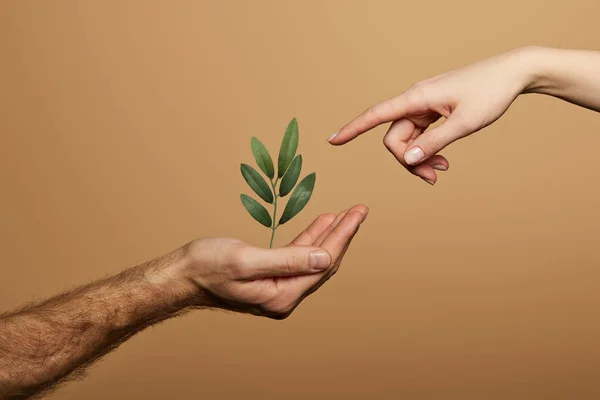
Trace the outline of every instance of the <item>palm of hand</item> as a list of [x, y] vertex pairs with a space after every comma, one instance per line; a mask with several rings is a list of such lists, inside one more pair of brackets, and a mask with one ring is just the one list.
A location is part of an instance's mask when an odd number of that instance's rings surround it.
[[[201, 239], [191, 244], [190, 251], [201, 267], [194, 269], [190, 277], [216, 307], [279, 319], [287, 317], [305, 297], [316, 290], [336, 272], [351, 241], [368, 212], [367, 206], [359, 205], [338, 214], [324, 214], [320, 216], [283, 249], [264, 249], [255, 247], [235, 239], [225, 238]], [[329, 255], [326, 265], [316, 269], [310, 263], [310, 252], [321, 252]]]

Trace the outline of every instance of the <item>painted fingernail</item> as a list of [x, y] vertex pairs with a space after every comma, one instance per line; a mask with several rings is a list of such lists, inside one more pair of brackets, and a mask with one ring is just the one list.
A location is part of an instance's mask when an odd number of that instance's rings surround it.
[[425, 155], [422, 149], [418, 147], [414, 147], [406, 152], [404, 155], [404, 158], [407, 164], [412, 165], [416, 164], [422, 160], [425, 156]]
[[445, 165], [437, 164], [439, 165], [434, 165], [433, 168], [437, 170], [443, 171], [447, 171], [448, 169]]
[[420, 178], [423, 180], [433, 186], [435, 182], [431, 180], [424, 178]]
[[310, 266], [314, 269], [319, 271], [327, 268], [330, 264], [331, 259], [329, 253], [325, 251], [321, 250], [317, 250], [310, 253]]
[[335, 138], [338, 134], [338, 132], [334, 133], [326, 140], [329, 142]]

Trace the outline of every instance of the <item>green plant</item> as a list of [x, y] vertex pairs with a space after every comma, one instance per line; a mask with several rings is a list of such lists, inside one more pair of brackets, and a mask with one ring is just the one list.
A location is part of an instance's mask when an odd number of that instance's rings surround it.
[[[244, 207], [255, 220], [271, 230], [270, 248], [273, 247], [276, 229], [296, 216], [306, 205], [310, 199], [315, 185], [316, 173], [311, 173], [305, 177], [296, 185], [302, 169], [302, 156], [296, 153], [299, 141], [298, 124], [295, 117], [288, 125], [282, 141], [278, 157], [277, 175], [275, 171], [273, 161], [268, 151], [261, 141], [253, 136], [251, 140], [251, 149], [258, 166], [268, 179], [271, 185], [254, 168], [247, 164], [241, 163], [241, 172], [243, 177], [253, 191], [265, 202], [273, 205], [272, 216], [263, 205], [253, 198], [245, 194], [241, 194], [241, 200]], [[277, 220], [278, 199], [287, 196], [290, 192], [292, 193], [279, 220]]]

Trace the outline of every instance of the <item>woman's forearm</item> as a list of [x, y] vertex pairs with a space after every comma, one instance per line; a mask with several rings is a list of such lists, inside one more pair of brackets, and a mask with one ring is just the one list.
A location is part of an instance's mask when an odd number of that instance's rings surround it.
[[541, 48], [530, 48], [530, 82], [525, 91], [527, 93], [536, 93], [550, 95], [592, 110], [600, 111], [600, 51]]

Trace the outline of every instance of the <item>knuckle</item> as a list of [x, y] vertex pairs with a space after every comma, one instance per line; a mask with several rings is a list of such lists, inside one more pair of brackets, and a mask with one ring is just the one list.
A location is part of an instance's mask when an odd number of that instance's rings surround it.
[[[427, 140], [427, 145], [428, 149], [427, 150], [431, 152], [436, 152], [440, 150], [443, 146], [443, 142], [441, 137], [438, 135], [430, 135], [430, 136]], [[429, 154], [432, 155], [434, 154]]]
[[301, 260], [298, 254], [292, 253], [286, 258], [284, 263], [282, 267], [288, 274], [292, 274], [296, 272], [301, 263]]
[[337, 217], [336, 216], [336, 214], [332, 213], [324, 213], [319, 216], [320, 219], [325, 220], [329, 219]]
[[364, 110], [363, 114], [368, 115], [370, 115], [374, 113], [375, 111], [375, 106], [373, 105], [371, 106], [370, 106], [366, 109]]
[[409, 91], [415, 91], [419, 90], [424, 86], [424, 82], [423, 81], [419, 81], [415, 83], [409, 88]]
[[456, 119], [456, 123], [463, 129], [469, 132], [469, 133], [478, 129], [482, 124], [478, 119], [478, 118], [466, 115], [466, 113], [460, 113], [454, 116]]
[[385, 114], [389, 113], [390, 109], [389, 103], [390, 102], [386, 101], [385, 102], [379, 103], [373, 106], [372, 108], [374, 115], [378, 118], [379, 118], [384, 114]]
[[232, 277], [235, 278], [243, 276], [247, 268], [247, 261], [248, 259], [246, 250], [244, 248], [240, 248], [231, 252], [228, 256], [227, 262], [226, 262], [228, 274]]
[[412, 94], [415, 96], [421, 96], [425, 94], [427, 85], [425, 82], [421, 81], [416, 83], [410, 88], [411, 95]]
[[407, 93], [407, 98], [409, 103], [414, 105], [417, 104], [421, 104], [425, 105], [428, 104], [428, 94], [430, 91], [430, 85], [426, 82], [422, 81], [418, 82], [411, 87]]
[[365, 116], [370, 120], [376, 123], [379, 123], [380, 119], [381, 109], [381, 105], [374, 105], [370, 107], [365, 111]]
[[363, 113], [367, 118], [372, 118], [376, 115], [375, 106], [370, 106], [370, 107], [366, 109]]
[[[344, 243], [348, 241], [349, 239], [349, 232], [343, 232], [338, 229], [334, 229], [330, 234], [330, 238], [331, 236], [336, 242], [340, 243]], [[335, 262], [335, 260], [332, 261]]]
[[386, 148], [391, 151], [395, 146], [396, 142], [393, 135], [389, 133], [385, 135], [383, 139], [383, 143]]

